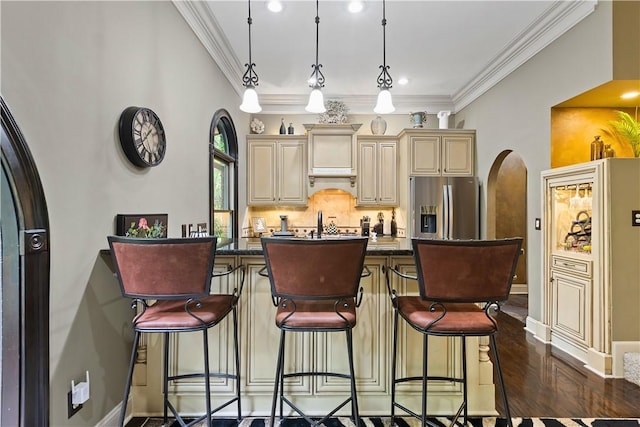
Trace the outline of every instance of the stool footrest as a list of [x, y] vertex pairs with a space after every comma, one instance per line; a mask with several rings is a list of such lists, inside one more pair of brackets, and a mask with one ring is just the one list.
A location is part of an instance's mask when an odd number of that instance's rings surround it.
[[283, 374], [283, 378], [299, 377], [308, 376], [320, 376], [333, 377], [347, 379], [351, 379], [351, 375], [347, 374], [328, 372], [296, 372], [294, 373], [289, 373]]
[[312, 419], [301, 410], [292, 402], [287, 398], [285, 396], [281, 396], [281, 400], [293, 409], [297, 413], [310, 423], [310, 427], [315, 427], [323, 423], [348, 403], [352, 401], [351, 397], [348, 398], [336, 407], [330, 412], [321, 419], [317, 421], [315, 421]]

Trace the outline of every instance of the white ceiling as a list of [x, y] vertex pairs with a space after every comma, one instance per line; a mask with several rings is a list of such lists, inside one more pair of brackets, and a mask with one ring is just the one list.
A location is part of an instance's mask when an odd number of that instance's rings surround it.
[[[386, 57], [394, 81], [392, 91], [397, 113], [423, 110], [432, 113], [442, 110], [459, 111], [594, 10], [597, 0], [584, 0], [422, 1], [386, 0]], [[284, 10], [277, 14], [267, 11], [265, 0], [252, 0], [251, 5], [252, 57], [259, 80], [257, 89], [264, 113], [303, 113], [310, 90], [307, 82], [315, 60], [316, 2], [311, 0], [283, 1]], [[378, 91], [376, 82], [382, 62], [382, 4], [381, 0], [365, 1], [364, 10], [357, 15], [347, 12], [348, 0], [321, 0], [319, 4], [319, 58], [326, 81], [323, 91], [326, 99], [342, 99], [353, 113], [371, 113]], [[188, 1], [174, 0], [175, 5], [239, 94], [243, 93], [242, 78], [248, 58], [248, 2], [241, 0]], [[399, 77], [407, 77], [410, 81], [405, 87], [398, 84]]]

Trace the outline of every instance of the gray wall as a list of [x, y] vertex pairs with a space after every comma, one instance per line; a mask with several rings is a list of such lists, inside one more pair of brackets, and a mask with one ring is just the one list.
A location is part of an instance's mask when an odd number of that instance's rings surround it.
[[[240, 99], [171, 2], [12, 2], [3, 0], [1, 4], [1, 92], [23, 132], [38, 166], [49, 208], [51, 229], [51, 303], [50, 328], [51, 338], [51, 422], [53, 426], [93, 426], [120, 403], [132, 335], [130, 329], [131, 310], [122, 297], [107, 260], [98, 255], [107, 246], [106, 236], [114, 232], [114, 216], [118, 213], [169, 213], [169, 236], [179, 236], [181, 223], [208, 222], [208, 137], [211, 118], [217, 109], [226, 108], [233, 117], [240, 136], [248, 132], [247, 117], [237, 109]], [[120, 148], [117, 136], [119, 114], [130, 105], [145, 106], [154, 110], [163, 122], [168, 139], [166, 158], [158, 167], [140, 171], [129, 165]], [[91, 398], [82, 410], [67, 420], [67, 395], [71, 380], [82, 381], [87, 369], [91, 377]]]
[[550, 168], [550, 110], [552, 106], [612, 79], [612, 4], [600, 1], [594, 12], [486, 93], [456, 115], [456, 122], [463, 121], [465, 128], [477, 129], [477, 154], [478, 176], [486, 183], [493, 161], [503, 150], [514, 150], [524, 160], [528, 173], [527, 197], [529, 315], [537, 320], [542, 318], [542, 293], [541, 232], [534, 229], [534, 218], [542, 218], [540, 171]]

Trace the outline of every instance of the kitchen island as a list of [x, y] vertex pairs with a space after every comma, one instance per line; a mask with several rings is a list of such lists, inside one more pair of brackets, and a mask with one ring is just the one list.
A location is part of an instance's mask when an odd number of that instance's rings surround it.
[[[369, 242], [365, 264], [372, 273], [361, 281], [364, 293], [353, 335], [359, 406], [362, 415], [388, 416], [390, 412], [390, 384], [393, 314], [384, 274], [384, 267], [390, 264], [405, 274], [416, 275], [410, 239], [383, 237]], [[265, 265], [259, 238], [238, 240], [219, 247], [216, 257], [216, 270], [221, 271], [242, 264], [246, 267], [244, 287], [239, 306], [242, 410], [245, 416], [264, 416], [270, 412], [280, 331], [275, 325], [269, 279], [258, 274]], [[305, 333], [292, 335], [287, 341], [287, 369], [349, 371], [343, 354], [346, 350], [343, 334]], [[135, 414], [158, 414], [162, 412], [161, 361], [161, 343], [158, 336], [150, 335], [142, 345], [134, 377], [133, 404]], [[467, 338], [467, 360], [470, 415], [496, 415], [492, 364], [489, 357], [488, 338]], [[321, 415], [349, 395], [349, 383], [345, 379], [304, 377], [286, 380], [284, 385], [300, 404], [313, 409], [308, 413]], [[461, 347], [459, 339], [432, 337], [430, 341], [430, 375], [461, 375]], [[401, 322], [399, 326], [398, 357], [398, 376], [422, 375], [422, 335]], [[455, 413], [462, 399], [461, 385], [442, 381], [429, 383], [428, 411], [430, 415], [451, 415]], [[195, 333], [171, 337], [176, 341], [176, 351], [170, 355], [170, 374], [178, 368], [183, 372], [191, 367], [195, 370], [202, 366], [202, 352], [193, 350], [201, 345], [201, 337]], [[232, 327], [223, 324], [210, 330], [211, 369], [233, 370]], [[169, 383], [170, 392], [177, 397], [179, 411], [185, 414], [202, 412], [203, 383], [195, 378]], [[398, 385], [397, 392], [408, 407], [420, 412], [420, 383]], [[234, 393], [234, 383], [225, 379], [215, 379], [212, 388], [212, 405]], [[240, 286], [241, 274], [237, 274], [215, 279], [211, 291], [229, 292]], [[401, 294], [418, 294], [417, 282], [391, 275], [391, 287]], [[234, 408], [228, 407], [228, 415], [233, 416]], [[338, 413], [350, 414], [348, 407]]]

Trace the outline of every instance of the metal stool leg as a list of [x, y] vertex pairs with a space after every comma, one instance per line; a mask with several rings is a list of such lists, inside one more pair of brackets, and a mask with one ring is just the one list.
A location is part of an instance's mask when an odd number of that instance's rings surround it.
[[463, 417], [465, 425], [467, 424], [468, 414], [468, 398], [467, 375], [467, 363], [466, 340], [466, 336], [461, 336], [462, 344], [462, 358], [463, 380], [463, 405], [464, 403]]
[[493, 350], [495, 357], [496, 364], [498, 377], [500, 384], [503, 402], [505, 409], [507, 425], [510, 427], [513, 427], [510, 411], [508, 404], [507, 396], [504, 383], [501, 367], [499, 359], [498, 350], [495, 335], [490, 335], [491, 342], [491, 346]]
[[399, 315], [397, 310], [394, 310], [393, 337], [392, 360], [391, 375], [392, 373], [391, 392], [391, 426], [395, 426], [395, 402], [396, 380], [397, 349], [398, 319]]
[[137, 356], [137, 349], [139, 341], [140, 336], [140, 332], [136, 331], [134, 337], [133, 344], [130, 361], [126, 383], [123, 398], [121, 411], [118, 426], [123, 427], [126, 414], [127, 403], [131, 385], [136, 356]]
[[421, 423], [422, 427], [426, 427], [427, 423], [427, 382], [428, 374], [427, 370], [428, 364], [428, 334], [423, 334], [423, 369], [422, 392], [422, 416]]
[[238, 415], [238, 420], [239, 422], [242, 418], [240, 391], [240, 358], [239, 347], [238, 330], [237, 309], [234, 304], [233, 311], [234, 342], [235, 364], [235, 370], [236, 392]]
[[210, 382], [209, 358], [208, 343], [208, 330], [204, 328], [203, 333], [204, 362], [205, 395], [205, 401], [207, 426], [212, 427], [211, 410], [211, 405], [210, 396], [211, 398], [210, 387], [211, 389]]
[[164, 349], [163, 372], [163, 422], [166, 426], [168, 418], [168, 368], [169, 346], [169, 333], [165, 331], [164, 336]]
[[[274, 380], [274, 389], [272, 401], [272, 405], [270, 417], [270, 427], [274, 427], [276, 404], [278, 397], [278, 392], [282, 383], [282, 372], [284, 360], [284, 343], [285, 331], [281, 330], [279, 349], [277, 360], [276, 374]], [[282, 415], [282, 405], [281, 407], [281, 417]], [[280, 393], [284, 392], [280, 389]]]
[[358, 404], [357, 399], [356, 382], [354, 369], [353, 354], [353, 349], [352, 330], [347, 328], [346, 333], [348, 354], [350, 374], [351, 384], [352, 414], [356, 427], [360, 427], [360, 421]]

